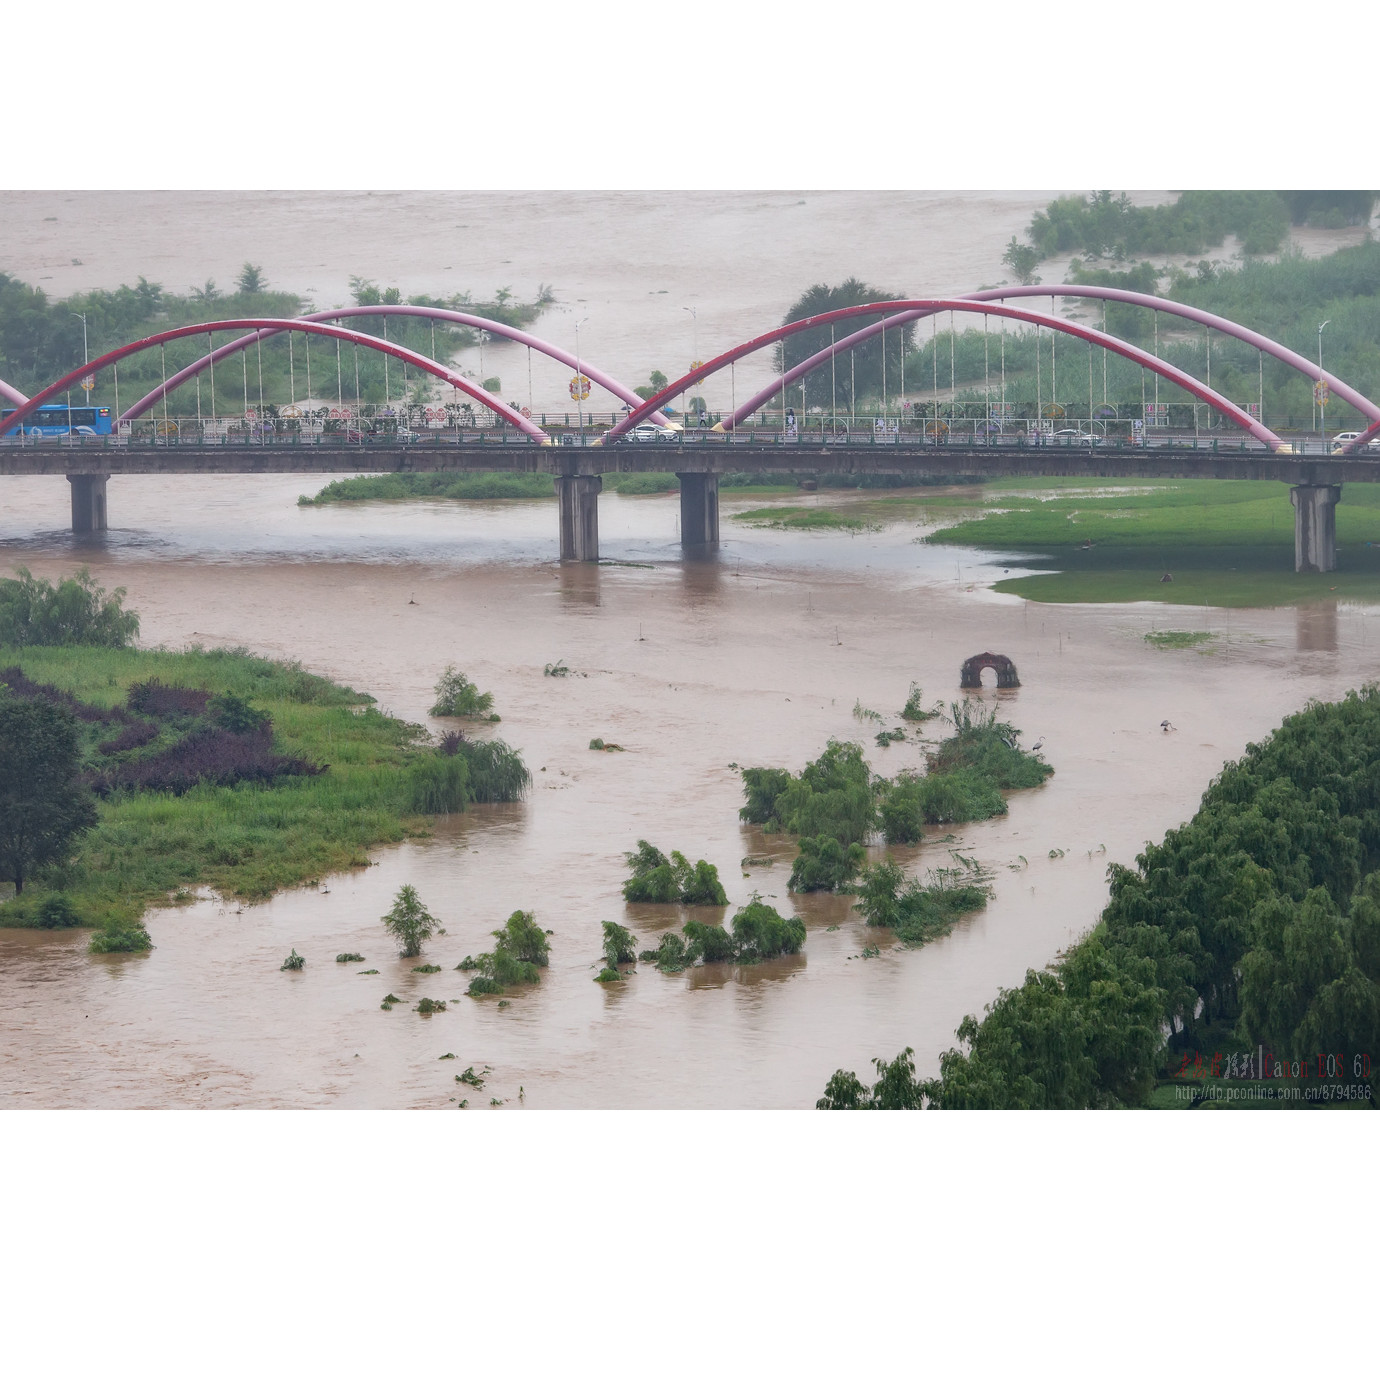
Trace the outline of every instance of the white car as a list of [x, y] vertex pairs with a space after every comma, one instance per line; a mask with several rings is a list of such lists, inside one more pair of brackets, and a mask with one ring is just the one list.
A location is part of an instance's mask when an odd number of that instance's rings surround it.
[[645, 421], [630, 429], [624, 438], [633, 442], [654, 442], [673, 441], [679, 439], [680, 435], [678, 429]]
[[[1356, 431], [1338, 433], [1334, 438], [1333, 453], [1338, 453], [1351, 443], [1359, 439], [1361, 433]], [[1369, 452], [1380, 451], [1380, 435], [1368, 442], [1364, 449]]]
[[1063, 445], [1096, 446], [1102, 444], [1102, 438], [1091, 433], [1084, 432], [1076, 428], [1066, 428], [1053, 432], [1049, 439], [1049, 444]]

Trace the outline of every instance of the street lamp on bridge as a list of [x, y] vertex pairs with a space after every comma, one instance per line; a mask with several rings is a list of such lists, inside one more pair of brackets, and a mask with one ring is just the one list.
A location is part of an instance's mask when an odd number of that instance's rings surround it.
[[575, 340], [576, 374], [575, 393], [577, 404], [577, 419], [581, 439], [579, 443], [583, 444], [583, 422], [582, 395], [584, 391], [582, 366], [580, 357], [579, 334], [580, 326], [587, 323], [590, 318], [586, 316], [574, 324]]
[[1319, 377], [1317, 395], [1320, 431], [1325, 453], [1326, 447], [1325, 408], [1327, 393], [1327, 387], [1323, 375], [1323, 347], [1322, 336], [1324, 328], [1330, 323], [1330, 319], [1320, 324], [1317, 330], [1318, 338], [1318, 363]]
[[[83, 324], [83, 346], [84, 368], [89, 366], [89, 355], [86, 313], [70, 312], [73, 317], [81, 320]], [[94, 382], [87, 373], [82, 380], [82, 387], [89, 402]], [[68, 418], [69, 432], [71, 427], [70, 406], [70, 392], [67, 397], [69, 413]]]

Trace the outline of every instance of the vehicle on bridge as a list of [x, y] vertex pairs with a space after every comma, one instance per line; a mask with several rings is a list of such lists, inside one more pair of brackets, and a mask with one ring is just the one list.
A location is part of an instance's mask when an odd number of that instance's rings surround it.
[[657, 442], [674, 441], [680, 439], [681, 431], [678, 427], [664, 426], [649, 422], [643, 422], [630, 430], [627, 434], [627, 440], [634, 442]]
[[[1359, 439], [1360, 433], [1356, 431], [1338, 433], [1334, 438], [1333, 453], [1339, 452], [1347, 445]], [[1365, 450], [1369, 452], [1380, 452], [1380, 437], [1376, 437], [1367, 443]]]
[[[111, 409], [107, 407], [69, 407], [65, 404], [44, 404], [21, 424], [23, 434], [31, 436], [106, 436], [112, 433]], [[0, 435], [6, 431], [5, 423], [18, 409], [11, 407], [0, 412]]]

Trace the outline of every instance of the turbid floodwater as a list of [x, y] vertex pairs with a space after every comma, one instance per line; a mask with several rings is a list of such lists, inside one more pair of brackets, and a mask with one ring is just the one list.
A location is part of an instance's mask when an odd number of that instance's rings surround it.
[[[1374, 610], [1330, 604], [1249, 612], [1144, 605], [1038, 607], [988, 589], [1014, 561], [923, 543], [915, 518], [869, 533], [756, 531], [734, 523], [726, 494], [723, 546], [714, 560], [683, 560], [674, 497], [600, 499], [601, 567], [558, 564], [554, 502], [296, 507], [302, 477], [128, 477], [110, 483], [111, 532], [85, 545], [66, 533], [68, 492], [61, 478], [0, 480], [0, 562], [57, 578], [83, 563], [141, 614], [144, 645], [243, 645], [352, 684], [405, 718], [424, 721], [439, 671], [452, 660], [495, 695], [502, 737], [522, 751], [535, 779], [529, 799], [442, 820], [433, 838], [379, 851], [370, 866], [247, 908], [213, 897], [150, 913], [151, 954], [89, 957], [84, 934], [0, 930], [0, 1105], [7, 1107], [436, 1107], [517, 1107], [810, 1107], [832, 1072], [913, 1046], [921, 1072], [933, 1072], [958, 1023], [1089, 928], [1106, 900], [1106, 867], [1190, 816], [1214, 772], [1312, 697], [1332, 698], [1376, 675]], [[417, 292], [553, 282], [561, 308], [536, 329], [566, 341], [579, 309], [590, 356], [630, 381], [700, 356], [761, 330], [810, 282], [858, 274], [910, 292], [966, 290], [1001, 278], [1000, 249], [1048, 195], [693, 194], [450, 197], [24, 193], [8, 196], [0, 213], [12, 272], [58, 294], [150, 276], [175, 289], [261, 260], [273, 285], [315, 292], [318, 307], [344, 299], [352, 271]], [[895, 718], [914, 680], [933, 698], [956, 699], [960, 662], [985, 649], [1014, 657], [1024, 684], [999, 696], [1001, 712], [1057, 769], [1045, 787], [1011, 797], [1010, 814], [897, 853], [912, 871], [947, 866], [956, 847], [993, 869], [993, 901], [941, 940], [908, 952], [862, 924], [845, 897], [787, 895], [791, 843], [740, 826], [737, 764], [800, 767], [835, 737], [857, 737], [887, 775], [923, 761], [916, 741], [881, 750], [852, 712], [856, 702]], [[623, 984], [597, 985], [602, 920], [627, 923], [648, 947], [684, 913], [622, 904], [623, 856], [641, 838], [716, 863], [734, 907], [756, 892], [807, 922], [804, 953], [775, 963], [664, 975], [644, 965]], [[473, 1002], [455, 965], [519, 907], [553, 931], [551, 964], [538, 988]], [[378, 920], [407, 881], [447, 927], [425, 952], [443, 971], [425, 976], [394, 955]], [[1147, 645], [1152, 629], [1212, 630], [1211, 655]], [[459, 1000], [431, 1017], [410, 1010], [421, 996]], [[482, 1091], [454, 1081], [467, 1066], [491, 1069]], [[307, 958], [301, 973], [278, 971], [291, 947]], [[767, 853], [777, 861], [744, 874], [738, 860]], [[594, 736], [623, 745], [624, 753], [590, 752]], [[345, 950], [365, 954], [365, 965], [336, 965]]]
[[[1373, 612], [1330, 605], [1248, 613], [1152, 606], [1042, 607], [987, 591], [1002, 562], [921, 542], [913, 521], [862, 534], [757, 531], [729, 522], [716, 560], [682, 560], [675, 498], [601, 498], [605, 566], [557, 564], [553, 502], [295, 507], [298, 479], [284, 478], [128, 478], [111, 487], [118, 528], [86, 547], [59, 530], [62, 498], [53, 480], [7, 480], [2, 556], [53, 577], [84, 560], [106, 586], [126, 585], [146, 644], [248, 645], [368, 690], [390, 711], [423, 722], [441, 666], [454, 660], [495, 695], [502, 737], [522, 750], [536, 782], [527, 801], [450, 817], [431, 839], [379, 851], [370, 867], [246, 908], [214, 898], [150, 913], [151, 954], [88, 957], [83, 935], [0, 931], [0, 1100], [6, 1106], [257, 1106], [452, 1107], [452, 1098], [538, 1107], [808, 1107], [832, 1071], [913, 1046], [920, 1069], [933, 1071], [957, 1024], [1093, 924], [1106, 896], [1105, 869], [1188, 817], [1219, 766], [1312, 697], [1334, 697], [1375, 674]], [[800, 766], [834, 737], [859, 737], [887, 775], [922, 761], [916, 742], [877, 749], [852, 712], [856, 702], [895, 718], [914, 680], [933, 698], [956, 698], [960, 661], [983, 649], [1012, 655], [1024, 681], [1017, 692], [984, 692], [1058, 770], [1047, 786], [1012, 796], [1008, 815], [899, 852], [913, 870], [948, 865], [957, 847], [994, 870], [992, 903], [922, 950], [904, 950], [861, 923], [846, 897], [788, 895], [790, 843], [741, 826], [738, 764]], [[805, 952], [771, 964], [664, 975], [645, 965], [618, 986], [596, 985], [602, 919], [624, 922], [646, 943], [686, 917], [674, 908], [624, 906], [622, 854], [641, 838], [715, 862], [735, 907], [756, 891], [807, 921]], [[551, 964], [540, 986], [511, 994], [508, 1006], [462, 997], [468, 979], [454, 967], [519, 907], [553, 931]], [[378, 920], [407, 881], [447, 926], [425, 953], [443, 971], [425, 976], [394, 955]], [[1215, 631], [1212, 654], [1151, 647], [1143, 634], [1157, 628]], [[482, 1092], [453, 1081], [468, 1066], [492, 1068]], [[409, 1010], [421, 996], [459, 1000], [432, 1017]], [[778, 860], [744, 877], [739, 859], [764, 853]], [[301, 973], [278, 971], [292, 947], [308, 959]], [[590, 752], [594, 736], [624, 745], [624, 753]], [[542, 673], [558, 658], [572, 669], [564, 679]], [[335, 964], [345, 950], [365, 954], [365, 965]], [[405, 1002], [387, 1013], [378, 1004], [390, 990]]]

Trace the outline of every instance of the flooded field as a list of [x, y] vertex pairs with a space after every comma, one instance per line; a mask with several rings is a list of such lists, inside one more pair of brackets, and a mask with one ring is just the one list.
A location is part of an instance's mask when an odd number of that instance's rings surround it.
[[[523, 751], [536, 783], [527, 801], [451, 816], [430, 839], [379, 851], [370, 866], [247, 908], [211, 896], [148, 916], [155, 949], [148, 955], [88, 957], [84, 935], [0, 931], [0, 1104], [8, 1107], [279, 1106], [486, 1107], [790, 1107], [811, 1106], [831, 1072], [913, 1045], [921, 1071], [932, 1071], [959, 1021], [1092, 925], [1106, 897], [1105, 869], [1188, 817], [1217, 768], [1313, 697], [1334, 697], [1374, 675], [1372, 613], [1331, 603], [1277, 611], [1032, 605], [986, 588], [1011, 562], [923, 543], [914, 520], [861, 534], [745, 530], [729, 521], [716, 560], [682, 560], [675, 498], [601, 498], [602, 553], [622, 565], [559, 566], [553, 502], [295, 507], [299, 478], [125, 478], [111, 483], [112, 532], [91, 546], [64, 533], [66, 486], [54, 479], [6, 480], [0, 559], [54, 577], [83, 561], [143, 615], [142, 644], [244, 645], [353, 684], [399, 715], [423, 722], [441, 666], [453, 660], [496, 697], [499, 735]], [[995, 870], [994, 899], [946, 938], [909, 952], [864, 927], [847, 897], [787, 895], [791, 844], [740, 825], [741, 784], [731, 764], [801, 766], [834, 737], [859, 739], [886, 775], [922, 761], [916, 743], [877, 749], [852, 712], [856, 702], [894, 718], [914, 680], [933, 698], [955, 699], [961, 660], [986, 649], [1014, 658], [1023, 687], [1000, 694], [1001, 710], [1057, 769], [1046, 787], [1012, 796], [1010, 814], [898, 853], [912, 870], [945, 865], [959, 846]], [[751, 968], [702, 968], [668, 977], [643, 964], [625, 984], [596, 985], [602, 919], [628, 924], [645, 947], [686, 917], [674, 908], [623, 905], [624, 854], [641, 838], [715, 862], [735, 908], [756, 890], [809, 927], [803, 954]], [[468, 978], [454, 967], [519, 907], [555, 932], [541, 986], [422, 1017], [409, 1009], [420, 997], [461, 998]], [[407, 881], [447, 927], [424, 954], [443, 971], [425, 976], [394, 954], [378, 920]], [[1209, 653], [1149, 645], [1144, 633], [1168, 628], [1218, 633]], [[468, 1066], [492, 1068], [482, 1092], [453, 1081]], [[738, 860], [763, 853], [778, 860], [745, 876]], [[308, 959], [300, 973], [278, 971], [292, 947]], [[623, 754], [590, 752], [593, 736], [624, 745]], [[567, 679], [542, 674], [558, 658], [572, 669]], [[334, 963], [343, 951], [365, 954], [366, 965]]]

